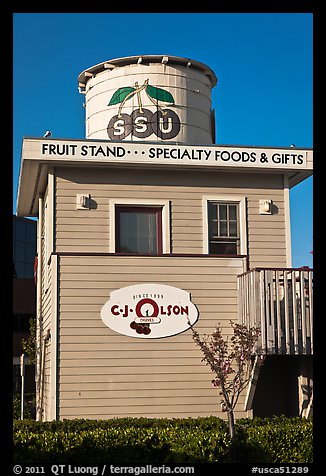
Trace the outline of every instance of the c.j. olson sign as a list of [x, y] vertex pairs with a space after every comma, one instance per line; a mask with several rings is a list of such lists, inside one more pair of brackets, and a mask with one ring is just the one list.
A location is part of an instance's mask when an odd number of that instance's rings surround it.
[[191, 302], [189, 292], [167, 285], [148, 283], [125, 287], [112, 292], [109, 299], [102, 308], [101, 313], [101, 317], [105, 325], [118, 333], [132, 337], [147, 338], [157, 338], [166, 337], [178, 334], [185, 331], [197, 321], [199, 315], [197, 307]]

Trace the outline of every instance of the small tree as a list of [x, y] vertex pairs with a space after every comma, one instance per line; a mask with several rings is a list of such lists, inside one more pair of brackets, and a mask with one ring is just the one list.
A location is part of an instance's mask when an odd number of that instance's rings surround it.
[[36, 362], [36, 318], [32, 316], [29, 320], [29, 334], [27, 338], [28, 339], [22, 339], [22, 345], [23, 351], [27, 353], [29, 357], [29, 364], [35, 364]]
[[202, 359], [215, 375], [215, 378], [211, 381], [214, 387], [220, 388], [221, 404], [222, 411], [226, 411], [228, 416], [229, 432], [232, 441], [235, 435], [234, 416], [234, 410], [241, 392], [245, 389], [248, 384], [250, 379], [249, 374], [251, 359], [254, 349], [260, 335], [260, 329], [257, 327], [248, 328], [244, 325], [234, 323], [230, 321], [233, 332], [230, 342], [223, 338], [220, 325], [218, 325], [213, 333], [208, 337], [205, 333], [202, 338], [197, 331], [191, 326], [194, 341], [202, 351], [203, 355]]

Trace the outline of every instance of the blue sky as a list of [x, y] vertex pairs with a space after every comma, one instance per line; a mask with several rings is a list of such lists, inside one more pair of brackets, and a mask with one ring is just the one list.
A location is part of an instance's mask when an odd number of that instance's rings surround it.
[[[16, 198], [22, 140], [22, 136], [42, 136], [45, 130], [51, 130], [54, 138], [85, 138], [85, 111], [83, 107], [84, 96], [78, 93], [78, 74], [89, 67], [110, 59], [139, 54], [163, 54], [187, 57], [208, 64], [218, 77], [218, 83], [212, 92], [212, 106], [216, 112], [216, 142], [220, 144], [268, 146], [274, 147], [295, 145], [309, 148], [313, 146], [312, 67], [313, 14], [308, 13], [15, 13], [13, 17], [14, 25], [13, 48], [14, 98], [13, 121], [13, 173], [14, 181], [13, 213], [16, 209]], [[312, 233], [313, 181], [310, 177], [290, 191], [291, 209], [292, 263], [294, 267], [312, 264], [313, 237]]]

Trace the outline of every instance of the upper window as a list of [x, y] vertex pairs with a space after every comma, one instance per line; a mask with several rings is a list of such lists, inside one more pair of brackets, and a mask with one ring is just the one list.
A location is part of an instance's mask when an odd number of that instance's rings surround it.
[[138, 254], [162, 254], [162, 207], [158, 207], [116, 206], [115, 212], [116, 220], [116, 234], [115, 238], [116, 252]]
[[240, 254], [240, 241], [239, 218], [239, 202], [210, 201], [208, 204], [208, 228], [209, 234], [208, 238], [209, 244], [208, 250], [209, 254], [220, 254], [235, 255]]
[[13, 223], [13, 250], [14, 272], [14, 276], [20, 278], [32, 278], [34, 271], [34, 261], [36, 253], [36, 221], [14, 216]]

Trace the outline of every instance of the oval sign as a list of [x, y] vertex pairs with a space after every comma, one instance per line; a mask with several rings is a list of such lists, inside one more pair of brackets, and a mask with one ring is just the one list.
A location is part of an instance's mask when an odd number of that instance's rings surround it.
[[198, 320], [199, 314], [197, 307], [191, 302], [190, 293], [181, 289], [166, 285], [150, 283], [128, 286], [111, 292], [110, 298], [103, 306], [101, 312], [101, 317], [105, 325], [114, 331], [131, 337], [146, 338], [161, 338], [175, 335], [185, 331]]

